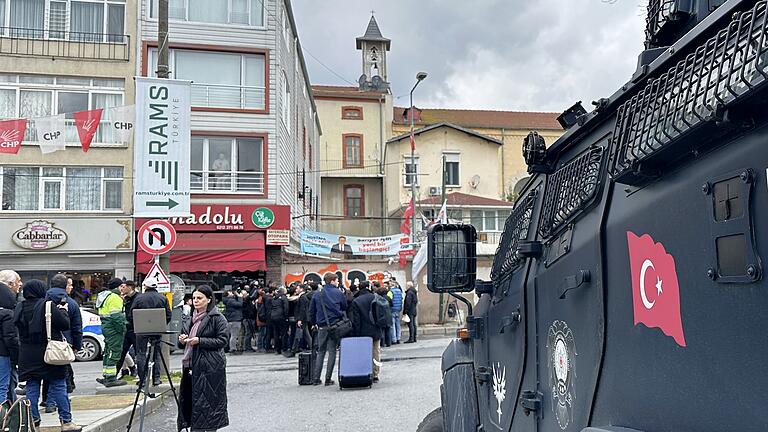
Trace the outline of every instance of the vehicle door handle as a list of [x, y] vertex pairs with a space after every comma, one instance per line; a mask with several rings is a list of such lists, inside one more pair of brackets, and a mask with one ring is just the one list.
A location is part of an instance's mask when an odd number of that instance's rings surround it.
[[591, 275], [589, 270], [579, 270], [576, 275], [572, 275], [565, 277], [561, 286], [560, 290], [559, 299], [564, 299], [568, 291], [570, 291], [590, 282]]
[[510, 315], [502, 318], [502, 324], [499, 330], [499, 333], [503, 334], [508, 326], [509, 327], [516, 326], [521, 320], [521, 314], [518, 312], [514, 312]]

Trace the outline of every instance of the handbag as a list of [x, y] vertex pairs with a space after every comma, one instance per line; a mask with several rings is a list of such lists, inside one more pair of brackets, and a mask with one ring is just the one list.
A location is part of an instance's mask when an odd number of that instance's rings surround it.
[[[346, 315], [342, 315], [341, 319], [328, 327], [328, 330], [331, 336], [336, 340], [340, 340], [345, 337], [352, 332], [353, 326], [351, 321]], [[327, 312], [324, 299], [326, 297], [325, 292], [321, 292], [320, 302], [322, 307], [326, 323], [328, 324]]]
[[410, 323], [411, 320], [409, 316], [405, 314], [403, 315], [402, 316], [402, 321], [406, 323]]
[[45, 305], [46, 311], [45, 310], [46, 328], [47, 344], [44, 355], [44, 363], [52, 365], [65, 365], [69, 364], [75, 360], [75, 354], [65, 337], [63, 341], [52, 340], [52, 301], [47, 301]]

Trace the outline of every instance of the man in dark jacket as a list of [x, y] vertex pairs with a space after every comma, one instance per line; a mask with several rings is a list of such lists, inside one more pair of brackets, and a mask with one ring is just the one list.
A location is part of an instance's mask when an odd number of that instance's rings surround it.
[[[144, 292], [137, 294], [132, 303], [131, 314], [136, 310], [147, 309], [165, 309], [166, 313], [166, 323], [170, 323], [172, 314], [171, 310], [166, 297], [158, 292], [154, 281], [147, 281], [143, 284]], [[143, 378], [146, 378], [148, 358], [147, 360], [147, 353], [149, 337], [145, 335], [136, 335], [136, 344], [135, 349], [137, 356], [136, 363], [138, 368], [139, 380], [138, 386], [142, 388], [143, 382]], [[160, 373], [160, 367], [153, 367], [152, 375], [152, 386], [158, 386], [161, 384]], [[157, 366], [161, 361], [161, 349], [154, 349], [154, 361]]]
[[[280, 287], [275, 296], [270, 302], [269, 317], [269, 325], [271, 326], [274, 339], [274, 345], [276, 354], [282, 354], [283, 346], [285, 341], [287, 330], [289, 311], [289, 302], [286, 294], [287, 292], [286, 287]], [[285, 349], [290, 349], [286, 345]]]
[[[18, 330], [14, 323], [14, 312], [16, 305], [16, 296], [9, 285], [0, 280], [0, 391], [0, 395], [7, 396], [9, 400], [14, 401], [16, 397], [15, 388], [18, 380], [13, 380], [13, 373], [18, 363], [19, 349], [19, 345]], [[11, 275], [14, 280], [18, 276], [14, 271]]]
[[338, 276], [333, 273], [327, 273], [324, 277], [325, 284], [322, 290], [315, 293], [311, 299], [309, 315], [318, 327], [318, 351], [316, 357], [315, 368], [313, 372], [313, 385], [319, 385], [326, 351], [329, 356], [326, 370], [325, 381], [326, 387], [336, 383], [331, 379], [336, 360], [336, 352], [339, 342], [331, 334], [330, 327], [342, 319], [347, 306], [345, 295], [339, 288]]
[[242, 350], [238, 350], [238, 340], [240, 336], [241, 326], [242, 327], [244, 298], [243, 294], [247, 295], [247, 293], [236, 293], [231, 290], [227, 292], [223, 301], [225, 308], [224, 315], [228, 322], [228, 327], [230, 336], [229, 345], [229, 352], [234, 355], [242, 353]]
[[376, 296], [370, 291], [370, 281], [362, 281], [359, 286], [358, 296], [352, 303], [349, 310], [350, 314], [350, 318], [353, 324], [353, 335], [360, 337], [371, 337], [373, 340], [373, 382], [379, 382], [380, 360], [380, 349], [381, 330], [372, 319], [377, 320], [376, 309], [371, 307]]
[[244, 352], [255, 352], [252, 344], [256, 328], [256, 307], [253, 302], [247, 286], [242, 288], [242, 293], [244, 293], [243, 300], [242, 317], [243, 315], [242, 324], [242, 333], [241, 350]]
[[409, 339], [404, 343], [415, 343], [417, 330], [416, 319], [417, 315], [418, 303], [417, 291], [412, 281], [406, 283], [407, 288], [403, 308], [403, 313], [409, 317], [408, 327], [409, 329]]
[[128, 353], [133, 346], [135, 351], [136, 340], [136, 336], [134, 332], [134, 324], [132, 311], [133, 309], [133, 303], [137, 296], [136, 283], [131, 280], [127, 280], [119, 287], [123, 300], [123, 305], [127, 323], [126, 329], [126, 333], [124, 337], [123, 347], [120, 358], [118, 362], [118, 367], [121, 368], [119, 379], [121, 379], [127, 375], [131, 375], [136, 376], [137, 372], [135, 365], [127, 369], [122, 369]]
[[[49, 289], [46, 293], [46, 300], [52, 301], [56, 305], [67, 303], [67, 311], [70, 322], [70, 329], [64, 332], [65, 337], [75, 352], [82, 350], [83, 334], [82, 319], [78, 303], [68, 295], [67, 291], [68, 279], [64, 274], [57, 274], [51, 280]], [[45, 402], [46, 412], [51, 412], [55, 411], [55, 403], [52, 399], [48, 398], [48, 381], [43, 381], [42, 397], [41, 400]], [[66, 364], [66, 376], [67, 394], [72, 393], [75, 388], [74, 373], [70, 364]]]
[[295, 294], [297, 295], [296, 304], [294, 315], [296, 326], [296, 335], [294, 338], [291, 351], [293, 354], [298, 353], [302, 345], [301, 341], [304, 341], [307, 347], [311, 347], [311, 338], [308, 323], [309, 298], [306, 292], [307, 286], [303, 284], [299, 284], [296, 288]]

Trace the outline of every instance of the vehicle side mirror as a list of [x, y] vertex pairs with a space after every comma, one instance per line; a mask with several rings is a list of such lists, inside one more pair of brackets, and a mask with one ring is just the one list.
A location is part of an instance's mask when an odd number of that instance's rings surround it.
[[477, 260], [476, 253], [477, 234], [475, 228], [470, 225], [437, 224], [430, 227], [427, 233], [428, 263], [427, 286], [429, 291], [438, 293], [469, 292], [473, 291], [475, 287]]

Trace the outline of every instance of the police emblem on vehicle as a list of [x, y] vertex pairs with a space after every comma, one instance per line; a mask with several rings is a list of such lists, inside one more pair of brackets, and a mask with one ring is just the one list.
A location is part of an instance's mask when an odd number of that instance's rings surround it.
[[573, 392], [575, 376], [574, 368], [576, 351], [574, 337], [572, 332], [565, 321], [555, 320], [551, 325], [548, 332], [547, 344], [548, 354], [549, 383], [552, 401], [552, 410], [561, 429], [565, 430], [573, 420]]
[[497, 408], [498, 422], [501, 423], [502, 411], [502, 404], [506, 396], [506, 367], [500, 365], [500, 363], [493, 364], [493, 393], [497, 403]]

